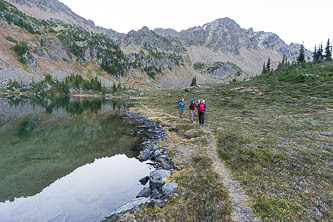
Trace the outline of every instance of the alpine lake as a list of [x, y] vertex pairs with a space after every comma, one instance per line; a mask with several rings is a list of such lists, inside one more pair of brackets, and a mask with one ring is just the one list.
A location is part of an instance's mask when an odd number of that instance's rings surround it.
[[148, 162], [141, 162], [135, 158], [139, 154], [138, 145], [142, 139], [142, 135], [138, 135], [136, 122], [119, 117], [128, 102], [119, 100], [69, 98], [69, 97], [54, 99], [32, 99], [21, 97], [8, 96], [0, 99], [0, 212], [1, 222], [86, 221], [101, 221], [117, 208], [133, 199], [144, 186], [138, 183], [140, 179], [148, 175], [153, 169]]

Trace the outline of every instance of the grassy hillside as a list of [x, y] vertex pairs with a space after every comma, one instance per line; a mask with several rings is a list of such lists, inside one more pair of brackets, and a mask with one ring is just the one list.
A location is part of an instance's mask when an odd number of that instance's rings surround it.
[[[251, 199], [251, 206], [256, 215], [261, 216], [264, 221], [327, 221], [333, 217], [332, 199], [333, 181], [333, 123], [333, 62], [328, 63], [297, 65], [275, 71], [269, 74], [256, 77], [248, 82], [238, 82], [225, 85], [215, 85], [187, 90], [151, 92], [150, 99], [144, 102], [148, 107], [157, 108], [173, 115], [177, 116], [176, 104], [179, 98], [186, 98], [187, 103], [191, 97], [197, 99], [202, 98], [207, 100], [206, 124], [215, 134], [218, 141], [218, 151], [221, 158], [231, 170], [234, 177], [242, 183], [243, 187]], [[185, 112], [185, 116], [189, 116], [189, 112]]]

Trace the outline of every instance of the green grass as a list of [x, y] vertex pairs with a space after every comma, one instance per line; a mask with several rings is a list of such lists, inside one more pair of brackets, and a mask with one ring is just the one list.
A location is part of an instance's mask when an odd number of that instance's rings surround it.
[[17, 41], [11, 37], [10, 36], [6, 36], [6, 40], [7, 40], [13, 43], [17, 43]]
[[[212, 85], [208, 87], [196, 88], [191, 89], [187, 92], [183, 90], [167, 90], [159, 92], [151, 92], [150, 100], [146, 101], [146, 105], [158, 108], [176, 116], [177, 112], [175, 107], [179, 98], [186, 98], [188, 104], [191, 97], [197, 99], [202, 98], [207, 100], [206, 122], [213, 129], [218, 137], [218, 151], [221, 158], [231, 170], [235, 178], [241, 182], [248, 195], [253, 199], [252, 208], [256, 215], [260, 216], [266, 221], [326, 221], [333, 216], [332, 200], [333, 180], [332, 164], [333, 160], [333, 135], [329, 134], [333, 131], [333, 62], [316, 64], [307, 64], [303, 66], [294, 66], [254, 78], [251, 82], [238, 82], [227, 85]], [[249, 92], [234, 89], [240, 87], [255, 89]], [[190, 114], [185, 112], [185, 116]]]
[[[135, 212], [132, 219], [139, 221], [218, 221], [230, 221], [231, 205], [228, 199], [228, 192], [220, 181], [218, 175], [214, 172], [211, 160], [204, 156], [195, 156], [187, 167], [186, 171], [177, 172], [177, 176], [172, 179], [176, 179], [179, 184], [178, 193], [183, 194], [179, 197], [173, 195], [169, 200], [167, 205], [162, 208], [158, 207], [154, 208], [148, 207], [144, 207], [140, 210]], [[123, 218], [111, 217], [106, 219], [106, 221], [123, 221], [123, 220]], [[127, 217], [124, 221], [128, 221]]]
[[21, 41], [23, 42], [16, 43], [16, 45], [12, 48], [16, 55], [18, 59], [22, 64], [26, 64], [27, 60], [27, 58], [31, 58], [31, 54], [29, 52], [29, 48], [27, 44], [28, 43]]

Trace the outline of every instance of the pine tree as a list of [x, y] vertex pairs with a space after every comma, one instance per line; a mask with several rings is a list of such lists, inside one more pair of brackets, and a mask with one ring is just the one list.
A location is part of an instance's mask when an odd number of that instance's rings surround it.
[[302, 64], [305, 63], [305, 52], [303, 44], [302, 44], [300, 49], [298, 58], [297, 59], [298, 64]]
[[271, 72], [271, 60], [269, 56], [266, 66], [266, 71], [267, 73]]
[[197, 86], [197, 82], [196, 84], [197, 80], [196, 82], [196, 76], [192, 79], [191, 86], [190, 84], [191, 88], [193, 85], [193, 87]]
[[319, 47], [318, 51], [317, 49], [317, 54], [318, 62], [322, 61], [323, 57], [323, 48], [322, 43]]
[[313, 61], [314, 63], [318, 62], [318, 56], [317, 47], [316, 45], [314, 50], [313, 57]]
[[266, 72], [266, 65], [264, 61], [262, 72], [262, 74], [265, 74]]
[[112, 86], [113, 92], [117, 92], [117, 87], [115, 83], [114, 82]]
[[332, 59], [332, 46], [330, 44], [330, 40], [328, 39], [326, 48], [325, 49], [325, 57], [326, 61], [331, 61]]
[[285, 54], [283, 56], [282, 65], [285, 66], [286, 66], [287, 60], [287, 58]]

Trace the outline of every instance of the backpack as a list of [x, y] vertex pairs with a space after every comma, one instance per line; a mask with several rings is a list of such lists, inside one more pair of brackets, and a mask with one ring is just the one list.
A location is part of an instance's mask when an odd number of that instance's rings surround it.
[[190, 106], [190, 110], [195, 110], [196, 106], [194, 103], [191, 103]]
[[200, 102], [198, 111], [200, 112], [204, 112], [205, 110], [204, 109], [204, 105], [205, 104], [201, 103]]

